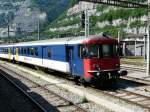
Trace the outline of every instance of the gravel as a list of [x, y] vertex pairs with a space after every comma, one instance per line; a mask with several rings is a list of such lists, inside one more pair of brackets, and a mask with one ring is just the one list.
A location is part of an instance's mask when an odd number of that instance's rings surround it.
[[[90, 112], [107, 112], [111, 111], [106, 108], [102, 106], [89, 101], [86, 101], [86, 98], [81, 97], [73, 93], [68, 91], [65, 89], [59, 87], [55, 84], [48, 83], [47, 81], [43, 80], [38, 77], [36, 77], [28, 73], [24, 72], [21, 71], [16, 69], [11, 66], [10, 68], [19, 74], [29, 78], [29, 79], [33, 80], [41, 85], [43, 85], [48, 89], [52, 91], [57, 94], [58, 94], [74, 103], [78, 104], [85, 108]], [[40, 73], [44, 75], [45, 75], [49, 78], [55, 79], [60, 81], [59, 82], [67, 84], [74, 86], [76, 86], [75, 84], [71, 82], [64, 79], [59, 79], [51, 75], [48, 75], [44, 73]], [[57, 108], [59, 111], [66, 112], [67, 109], [69, 111], [67, 112], [71, 112], [69, 110], [70, 106], [68, 106], [68, 108], [59, 107]], [[43, 95], [44, 94], [39, 92], [41, 91], [36, 91], [33, 89], [29, 91], [33, 92], [31, 91], [33, 91], [41, 95], [42, 97]], [[50, 100], [49, 102], [49, 98], [44, 98], [48, 103], [53, 102]], [[8, 65], [4, 65], [7, 67], [8, 67]], [[85, 87], [81, 87], [82, 89]], [[56, 103], [55, 107], [57, 105]], [[29, 70], [31, 70], [30, 68]]]
[[42, 112], [37, 108], [38, 107], [34, 104], [26, 97], [21, 93], [13, 86], [5, 79], [0, 75], [0, 83], [1, 81], [0, 88], [0, 112]]

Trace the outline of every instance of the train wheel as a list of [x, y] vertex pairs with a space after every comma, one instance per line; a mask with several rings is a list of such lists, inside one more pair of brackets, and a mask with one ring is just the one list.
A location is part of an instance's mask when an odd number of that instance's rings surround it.
[[117, 79], [115, 78], [111, 80], [112, 84], [116, 84], [117, 83]]
[[74, 77], [74, 82], [75, 80], [76, 85], [80, 85], [80, 80], [79, 82], [80, 78], [81, 77]]
[[89, 85], [88, 82], [86, 82], [84, 78], [82, 78], [80, 79], [83, 86], [86, 87]]

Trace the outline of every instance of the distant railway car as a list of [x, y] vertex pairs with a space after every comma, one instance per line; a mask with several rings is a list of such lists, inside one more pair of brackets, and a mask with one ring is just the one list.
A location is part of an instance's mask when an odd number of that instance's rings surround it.
[[9, 60], [13, 60], [13, 45], [3, 45], [1, 46], [0, 47], [0, 58], [9, 59]]
[[104, 36], [91, 36], [88, 38], [82, 37], [66, 38], [60, 39], [56, 39], [37, 41], [31, 42], [19, 43], [12, 45], [1, 45], [0, 48], [0, 57], [10, 59], [16, 61], [30, 64], [62, 72], [69, 74], [75, 78], [81, 80], [86, 83], [86, 82], [91, 83], [96, 82], [100, 83], [108, 79], [116, 79], [120, 77], [121, 75], [125, 75], [128, 73], [125, 71], [120, 72], [120, 59], [118, 53], [118, 44], [117, 40], [114, 39], [103, 35]]

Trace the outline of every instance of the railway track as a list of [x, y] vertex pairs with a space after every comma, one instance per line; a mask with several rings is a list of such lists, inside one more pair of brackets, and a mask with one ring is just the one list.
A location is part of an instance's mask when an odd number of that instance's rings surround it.
[[122, 89], [105, 90], [101, 90], [93, 88], [89, 88], [91, 87], [88, 88], [94, 90], [92, 91], [97, 91], [97, 93], [102, 93], [106, 95], [114, 98], [117, 99], [127, 102], [127, 104], [135, 105], [139, 107], [143, 107], [141, 108], [146, 109], [146, 112], [149, 112], [150, 110], [150, 102], [149, 104], [150, 100], [150, 97], [143, 95], [139, 94], [129, 91]]
[[139, 78], [137, 78], [129, 76], [124, 76], [122, 77], [121, 78], [121, 79], [130, 81], [144, 84], [149, 85], [150, 85], [150, 80]]
[[[46, 106], [45, 105], [44, 107], [42, 102], [41, 99], [37, 98], [31, 93], [37, 93], [46, 99], [48, 103], [52, 105], [52, 106], [56, 108], [60, 111], [63, 112], [68, 112], [66, 111], [73, 112], [87, 112], [87, 109], [82, 107], [78, 104], [76, 104], [61, 96], [57, 94], [52, 91], [51, 91], [47, 88], [47, 84], [43, 84], [41, 85], [36, 82], [25, 77], [13, 71], [2, 66], [0, 66], [0, 72], [6, 76], [8, 77], [6, 78], [10, 78], [10, 73], [14, 75], [12, 76], [18, 79], [25, 84], [30, 88], [28, 91], [24, 91], [25, 95], [26, 94], [32, 99], [39, 105], [43, 106], [44, 109], [45, 110], [47, 111], [45, 112], [52, 111], [52, 109], [55, 109], [51, 107], [50, 108]], [[15, 80], [11, 79], [9, 80], [14, 80], [11, 82], [15, 83]], [[21, 85], [19, 85], [17, 86], [21, 88]]]
[[[2, 79], [10, 85], [7, 89], [9, 88], [9, 91], [12, 89], [13, 89], [13, 92], [12, 94], [14, 94], [18, 96], [18, 97], [14, 99], [16, 100], [12, 100], [15, 98], [10, 98], [8, 99], [12, 99], [10, 101], [16, 101], [16, 103], [19, 102], [17, 103], [21, 103], [19, 100], [21, 95], [22, 96], [24, 97], [21, 97], [22, 102], [24, 99], [24, 102], [22, 106], [21, 107], [17, 107], [14, 105], [21, 105], [19, 104], [11, 104], [11, 102], [7, 102], [9, 103], [6, 105], [10, 105], [6, 108], [10, 108], [13, 112], [16, 112], [20, 110], [23, 111], [28, 111], [24, 108], [22, 108], [28, 105], [29, 110], [28, 108], [28, 110], [36, 112], [47, 112], [42, 106], [31, 97], [21, 88], [14, 82], [11, 78], [7, 77], [6, 73], [4, 72], [0, 69], [0, 77], [2, 81]], [[0, 82], [3, 83], [3, 84], [0, 85], [3, 85], [4, 83], [4, 82]], [[32, 110], [29, 109], [31, 108]], [[10, 90], [10, 86], [11, 88]], [[6, 92], [5, 94], [7, 94]], [[14, 97], [13, 95], [12, 97]], [[6, 84], [5, 85], [6, 87]], [[17, 92], [14, 92], [15, 91]], [[8, 97], [8, 94], [7, 96]], [[10, 97], [10, 94], [9, 96]]]
[[130, 103], [130, 104], [134, 104], [143, 108], [148, 109], [146, 110], [150, 111], [150, 97], [143, 95], [132, 92], [127, 90], [121, 89], [122, 90], [108, 91], [104, 91], [104, 93], [105, 93], [112, 96], [120, 99]]
[[[141, 78], [129, 76], [128, 75], [126, 76], [122, 76], [121, 79], [125, 80], [129, 80], [130, 81], [144, 84], [150, 85], [150, 80], [148, 80], [148, 77], [150, 79], [150, 76], [145, 77], [141, 77]], [[137, 67], [131, 67], [125, 66], [121, 66], [121, 69], [124, 69], [128, 71], [129, 72], [134, 72], [132, 71], [140, 72], [144, 72], [145, 74], [146, 70], [145, 68]], [[136, 73], [135, 72], [135, 74], [136, 74]]]
[[[119, 100], [120, 104], [121, 103], [124, 103], [125, 105], [127, 104], [128, 106], [126, 107], [137, 108], [141, 107], [143, 109], [141, 110], [142, 112], [144, 108], [144, 112], [150, 112], [150, 96], [149, 96], [145, 95], [143, 95], [140, 93], [136, 92], [136, 90], [134, 91], [127, 90], [125, 89], [121, 89], [120, 87], [116, 86], [111, 86], [111, 87], [101, 90], [96, 88], [88, 87], [88, 88], [96, 91], [108, 96], [108, 100], [110, 97], [110, 100], [114, 100], [114, 102], [118, 101], [113, 99], [117, 99]], [[150, 95], [150, 91], [149, 90], [149, 95]], [[134, 105], [135, 106], [130, 106], [130, 105]], [[141, 86], [142, 88], [145, 86]], [[123, 102], [120, 102], [120, 101], [123, 101]], [[150, 89], [150, 86], [149, 87]]]
[[138, 67], [134, 67], [121, 65], [121, 67], [120, 65], [121, 69], [125, 69], [129, 71], [133, 71], [142, 72], [146, 72], [146, 69], [144, 68]]

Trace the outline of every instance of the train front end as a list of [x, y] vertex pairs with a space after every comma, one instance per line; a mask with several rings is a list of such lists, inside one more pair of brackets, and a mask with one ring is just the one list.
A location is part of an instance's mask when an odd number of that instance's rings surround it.
[[120, 61], [119, 52], [119, 48], [117, 40], [111, 38], [105, 37], [98, 37], [100, 38], [91, 39], [85, 42], [84, 43], [83, 48], [82, 46], [81, 51], [83, 55], [82, 57], [84, 58], [84, 80], [87, 82], [96, 82], [100, 83], [105, 81], [108, 80], [115, 80], [119, 78], [120, 76], [127, 75], [127, 72], [125, 71], [120, 71]]

